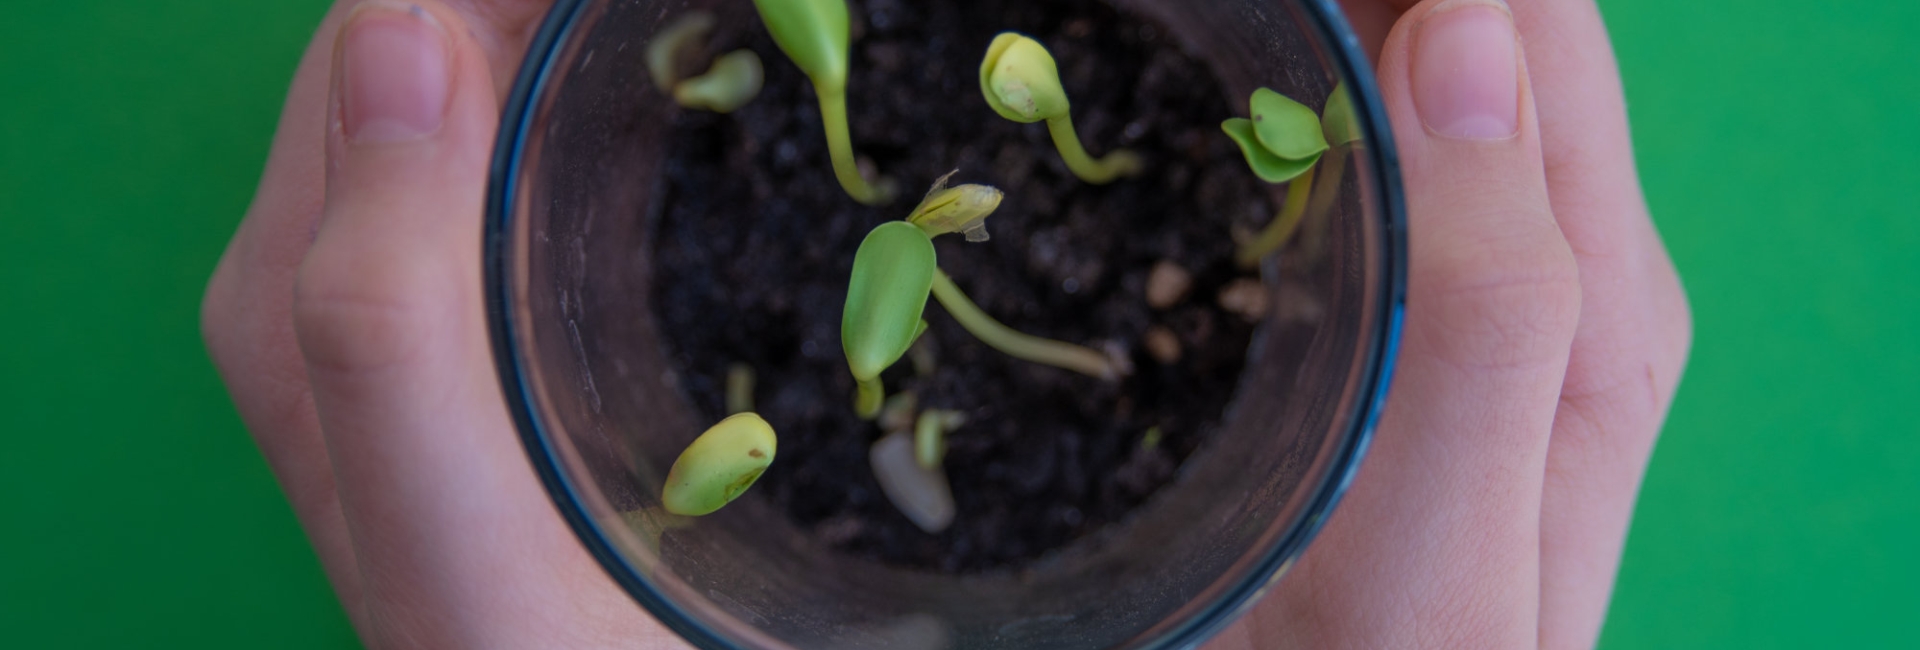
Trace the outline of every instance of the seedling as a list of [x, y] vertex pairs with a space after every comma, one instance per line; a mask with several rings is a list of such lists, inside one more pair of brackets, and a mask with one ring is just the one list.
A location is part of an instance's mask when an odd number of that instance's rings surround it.
[[1265, 87], [1255, 91], [1251, 100], [1252, 119], [1234, 118], [1223, 123], [1223, 130], [1240, 146], [1253, 172], [1267, 183], [1289, 183], [1281, 213], [1252, 240], [1239, 247], [1235, 261], [1243, 268], [1253, 268], [1268, 254], [1283, 247], [1308, 214], [1324, 214], [1337, 198], [1350, 146], [1361, 139], [1349, 92], [1341, 83], [1329, 97], [1322, 119], [1305, 106]]
[[974, 184], [945, 189], [943, 177], [907, 221], [888, 222], [872, 230], [857, 251], [842, 323], [842, 344], [858, 388], [855, 407], [860, 417], [872, 419], [881, 411], [886, 395], [879, 375], [901, 359], [925, 331], [924, 310], [930, 293], [970, 333], [997, 350], [1021, 359], [1068, 369], [1108, 380], [1116, 379], [1125, 372], [1104, 354], [1084, 347], [1031, 336], [1006, 327], [982, 311], [938, 268], [932, 237], [957, 231], [984, 239], [984, 221], [1002, 201], [999, 190]]
[[1236, 255], [1236, 262], [1245, 269], [1256, 266], [1261, 258], [1282, 246], [1295, 230], [1305, 212], [1316, 165], [1328, 146], [1319, 118], [1311, 109], [1268, 88], [1260, 88], [1251, 97], [1251, 118], [1232, 118], [1223, 123], [1222, 128], [1241, 148], [1249, 165], [1257, 176], [1269, 183], [1289, 183], [1282, 211], [1257, 237], [1240, 247]]
[[708, 72], [682, 81], [677, 78], [678, 57], [681, 51], [704, 38], [713, 28], [715, 21], [712, 14], [693, 10], [661, 29], [650, 42], [647, 53], [648, 70], [655, 86], [673, 97], [677, 103], [688, 108], [729, 114], [752, 100], [761, 90], [765, 77], [760, 59], [752, 51], [740, 50], [718, 57]]
[[1060, 78], [1056, 62], [1048, 50], [1036, 40], [1018, 33], [1007, 32], [999, 35], [991, 44], [980, 70], [981, 87], [987, 103], [1003, 117], [1021, 123], [1046, 122], [1053, 141], [1071, 171], [1083, 181], [1096, 185], [1109, 183], [1121, 177], [1138, 175], [1144, 168], [1143, 160], [1132, 151], [1118, 150], [1101, 159], [1095, 159], [1084, 148], [1071, 121], [1070, 104]]
[[649, 74], [655, 87], [669, 93], [679, 83], [677, 65], [679, 53], [684, 49], [702, 40], [715, 26], [715, 18], [711, 13], [700, 11], [688, 11], [657, 31], [649, 43], [646, 55]]
[[909, 222], [897, 221], [880, 225], [867, 236], [857, 251], [842, 323], [843, 347], [858, 388], [855, 410], [862, 418], [877, 416], [886, 395], [879, 374], [898, 361], [927, 327], [922, 315], [937, 270], [935, 252], [927, 234]]
[[931, 237], [961, 232], [969, 243], [982, 243], [990, 240], [984, 220], [996, 210], [1005, 196], [998, 189], [988, 186], [971, 184], [948, 188], [946, 184], [956, 171], [940, 178], [923, 200], [908, 217], [907, 221], [919, 227]]
[[706, 74], [680, 82], [673, 90], [676, 102], [685, 107], [708, 110], [719, 113], [731, 113], [751, 101], [761, 90], [764, 78], [762, 63], [757, 55], [747, 50], [737, 50], [718, 58]]
[[1330, 147], [1319, 167], [1321, 171], [1316, 179], [1312, 197], [1303, 218], [1304, 230], [1302, 248], [1309, 256], [1318, 256], [1324, 249], [1323, 243], [1326, 227], [1326, 216], [1339, 196], [1339, 189], [1343, 182], [1348, 158], [1355, 144], [1361, 141], [1362, 137], [1348, 90], [1343, 82], [1335, 87], [1323, 110], [1322, 119], [1323, 131]]
[[753, 413], [742, 413], [725, 419], [702, 434], [680, 455], [669, 472], [662, 494], [663, 505], [666, 511], [675, 515], [700, 516], [715, 512], [741, 495], [758, 479], [773, 460], [777, 445], [776, 433], [765, 420]]
[[883, 177], [870, 182], [860, 171], [852, 147], [847, 115], [846, 94], [850, 53], [849, 15], [845, 0], [754, 0], [755, 6], [777, 45], [812, 81], [817, 95], [835, 174], [841, 185], [856, 201], [868, 205], [880, 205], [890, 202], [897, 192], [894, 182]]
[[966, 417], [962, 412], [947, 410], [929, 410], [920, 414], [915, 423], [914, 430], [914, 449], [916, 462], [924, 469], [931, 470], [938, 468], [943, 460], [947, 450], [945, 435], [954, 431], [965, 424]]
[[877, 420], [880, 430], [888, 432], [909, 430], [915, 425], [918, 409], [917, 393], [907, 390], [888, 396]]

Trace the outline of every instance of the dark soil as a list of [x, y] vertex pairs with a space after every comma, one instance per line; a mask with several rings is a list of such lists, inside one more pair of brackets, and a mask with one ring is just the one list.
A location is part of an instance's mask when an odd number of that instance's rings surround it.
[[[1231, 232], [1267, 219], [1267, 198], [1217, 124], [1237, 113], [1204, 65], [1183, 53], [1164, 30], [1096, 1], [964, 0], [866, 0], [853, 2], [855, 40], [849, 102], [856, 151], [904, 187], [895, 205], [869, 209], [852, 201], [833, 179], [813, 88], [753, 20], [715, 36], [714, 53], [749, 46], [767, 62], [767, 88], [752, 104], [730, 116], [688, 111], [679, 117], [668, 162], [669, 194], [656, 222], [656, 309], [681, 384], [697, 409], [714, 422], [723, 417], [723, 386], [729, 365], [747, 363], [757, 372], [756, 410], [780, 432], [779, 458], [754, 489], [831, 547], [890, 563], [959, 573], [1019, 565], [1123, 518], [1171, 478], [1179, 464], [1217, 428], [1238, 381], [1255, 326], [1215, 305], [1218, 290], [1233, 279]], [[839, 344], [839, 326], [853, 254], [872, 227], [905, 216], [935, 178], [957, 168], [956, 183], [991, 183], [1007, 193], [1002, 209], [988, 222], [993, 241], [972, 245], [953, 235], [937, 241], [941, 265], [987, 311], [1016, 329], [1065, 341], [1130, 349], [1137, 372], [1118, 384], [1015, 360], [978, 343], [930, 300], [928, 341], [937, 354], [937, 371], [919, 377], [905, 360], [885, 376], [888, 390], [916, 390], [923, 408], [963, 409], [971, 422], [951, 436], [946, 465], [959, 510], [953, 527], [939, 535], [924, 534], [889, 504], [869, 471], [867, 448], [882, 432], [852, 413], [854, 387]], [[1096, 155], [1124, 145], [1150, 161], [1146, 175], [1101, 188], [1080, 182], [1061, 163], [1043, 125], [1017, 125], [994, 114], [979, 94], [977, 66], [993, 36], [1011, 28], [1047, 43], [1059, 61], [1080, 135]], [[1191, 270], [1195, 284], [1184, 303], [1166, 311], [1150, 310], [1143, 297], [1149, 269], [1163, 259]], [[1173, 330], [1183, 343], [1180, 361], [1165, 366], [1146, 354], [1142, 335], [1155, 324]], [[1164, 433], [1157, 446], [1142, 443], [1155, 426]]]

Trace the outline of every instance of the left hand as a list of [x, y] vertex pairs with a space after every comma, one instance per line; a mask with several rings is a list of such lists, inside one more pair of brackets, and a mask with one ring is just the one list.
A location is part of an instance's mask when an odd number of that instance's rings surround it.
[[484, 322], [479, 250], [487, 171], [502, 99], [528, 39], [550, 2], [526, 0], [373, 2], [341, 1], [326, 17], [296, 73], [258, 194], [214, 273], [202, 307], [207, 345], [245, 421], [292, 503], [349, 617], [369, 648], [685, 647], [613, 583], [558, 516], [520, 447], [496, 382]]

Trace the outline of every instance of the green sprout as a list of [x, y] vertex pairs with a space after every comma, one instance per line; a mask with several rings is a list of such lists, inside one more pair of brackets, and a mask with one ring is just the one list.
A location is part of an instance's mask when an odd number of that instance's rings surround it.
[[1323, 111], [1322, 128], [1330, 147], [1319, 167], [1321, 172], [1316, 179], [1312, 197], [1305, 212], [1302, 249], [1310, 259], [1316, 259], [1324, 250], [1323, 242], [1327, 222], [1323, 217], [1331, 210], [1339, 195], [1339, 189], [1343, 182], [1349, 156], [1353, 147], [1362, 140], [1357, 116], [1352, 107], [1351, 97], [1345, 85], [1343, 81], [1335, 87]]
[[754, 4], [777, 45], [812, 81], [817, 95], [835, 173], [840, 184], [856, 201], [868, 205], [880, 205], [890, 202], [897, 192], [893, 182], [883, 177], [871, 182], [860, 172], [852, 146], [847, 114], [846, 95], [850, 53], [850, 34], [849, 15], [845, 0], [754, 0]]
[[918, 407], [917, 393], [908, 389], [888, 396], [876, 422], [882, 430], [888, 432], [909, 430], [914, 426]]
[[773, 460], [777, 445], [776, 433], [765, 420], [753, 413], [743, 413], [727, 418], [706, 431], [684, 450], [670, 470], [662, 494], [663, 505], [666, 511], [675, 515], [700, 516], [715, 512], [740, 496], [759, 478]]
[[740, 108], [757, 96], [763, 84], [764, 74], [761, 61], [757, 55], [747, 50], [740, 50], [718, 57], [708, 73], [680, 82], [673, 91], [676, 102], [688, 108], [704, 109], [719, 113], [730, 113]]
[[1237, 264], [1247, 268], [1257, 265], [1260, 259], [1283, 245], [1297, 227], [1305, 211], [1312, 186], [1315, 166], [1329, 147], [1318, 116], [1309, 108], [1268, 88], [1260, 88], [1251, 97], [1251, 118], [1232, 118], [1223, 123], [1222, 128], [1241, 148], [1249, 165], [1258, 177], [1269, 183], [1289, 183], [1288, 191], [1280, 214], [1252, 240], [1240, 247], [1236, 254]]
[[927, 329], [923, 311], [931, 293], [966, 330], [990, 346], [1019, 359], [1055, 366], [1112, 381], [1127, 372], [1125, 368], [1102, 353], [1087, 348], [1020, 333], [996, 321], [973, 303], [939, 267], [931, 238], [959, 231], [984, 240], [984, 221], [998, 206], [1003, 195], [994, 188], [972, 184], [946, 189], [944, 176], [911, 215], [912, 221], [886, 222], [869, 233], [856, 253], [842, 324], [842, 344], [858, 388], [854, 409], [862, 418], [873, 419], [881, 413], [886, 397], [880, 374], [900, 360]]
[[914, 453], [916, 462], [924, 469], [931, 470], [939, 467], [947, 451], [945, 435], [963, 426], [967, 418], [962, 412], [949, 410], [928, 410], [920, 414], [914, 425]]
[[715, 20], [711, 14], [692, 10], [661, 29], [650, 42], [646, 57], [649, 74], [655, 86], [672, 96], [678, 104], [688, 108], [730, 113], [743, 106], [757, 96], [763, 86], [764, 74], [760, 58], [749, 50], [740, 50], [718, 57], [708, 72], [685, 80], [678, 79], [678, 56], [682, 50], [700, 41], [714, 28]]
[[1135, 153], [1125, 150], [1114, 151], [1104, 158], [1096, 160], [1084, 148], [1071, 121], [1070, 105], [1054, 59], [1045, 47], [1032, 38], [1013, 32], [999, 34], [991, 44], [980, 70], [982, 92], [988, 104], [1003, 117], [1024, 124], [1045, 121], [1057, 148], [1071, 171], [1084, 181], [1096, 185], [1109, 183], [1121, 177], [1137, 175], [1145, 168], [1142, 159]]
[[1242, 245], [1236, 253], [1236, 262], [1243, 268], [1255, 267], [1262, 258], [1285, 245], [1308, 215], [1320, 215], [1331, 209], [1345, 172], [1346, 160], [1352, 145], [1362, 140], [1353, 106], [1344, 83], [1336, 86], [1323, 111], [1324, 119], [1295, 101], [1265, 87], [1254, 92], [1251, 102], [1252, 119], [1234, 118], [1222, 123], [1223, 130], [1240, 146], [1250, 167], [1264, 182], [1290, 184], [1280, 214], [1253, 239]]
[[656, 32], [648, 45], [646, 59], [649, 73], [655, 87], [669, 93], [679, 82], [677, 66], [679, 52], [703, 39], [715, 27], [715, 18], [711, 13], [700, 11], [688, 11]]
[[842, 325], [843, 347], [858, 388], [856, 412], [866, 419], [878, 415], [885, 397], [879, 374], [899, 360], [926, 329], [923, 313], [937, 267], [936, 256], [930, 237], [920, 228], [903, 220], [881, 224], [866, 237], [856, 254]]
[[961, 232], [970, 243], [982, 243], [990, 239], [985, 226], [985, 219], [997, 209], [1005, 196], [999, 189], [988, 186], [972, 184], [949, 188], [945, 184], [958, 170], [937, 180], [932, 189], [906, 220], [919, 227], [931, 237]]

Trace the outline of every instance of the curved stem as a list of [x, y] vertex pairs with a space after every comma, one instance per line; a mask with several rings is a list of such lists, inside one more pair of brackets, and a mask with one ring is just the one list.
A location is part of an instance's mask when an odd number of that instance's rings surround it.
[[877, 417], [882, 409], [885, 399], [885, 391], [883, 382], [880, 378], [876, 377], [870, 380], [862, 380], [856, 379], [858, 389], [855, 406], [856, 413], [862, 420], [871, 420]]
[[1089, 348], [1021, 333], [1006, 326], [985, 313], [964, 294], [943, 271], [936, 270], [931, 293], [949, 313], [969, 332], [990, 346], [1015, 358], [1069, 370], [1110, 381], [1118, 379], [1121, 373], [1107, 356]]
[[1065, 162], [1074, 174], [1087, 183], [1098, 185], [1108, 184], [1120, 177], [1135, 175], [1142, 171], [1143, 163], [1137, 154], [1127, 150], [1118, 150], [1099, 160], [1092, 158], [1079, 139], [1069, 117], [1062, 117], [1046, 120], [1050, 134]]
[[1318, 164], [1290, 181], [1282, 211], [1273, 221], [1269, 223], [1255, 239], [1240, 247], [1236, 254], [1236, 261], [1241, 268], [1251, 268], [1257, 266], [1262, 258], [1282, 247], [1296, 230], [1304, 215]]
[[892, 182], [884, 177], [870, 184], [859, 171], [851, 141], [844, 89], [837, 91], [815, 85], [833, 166], [836, 177], [845, 190], [857, 201], [866, 205], [880, 205], [891, 201], [895, 192]]

